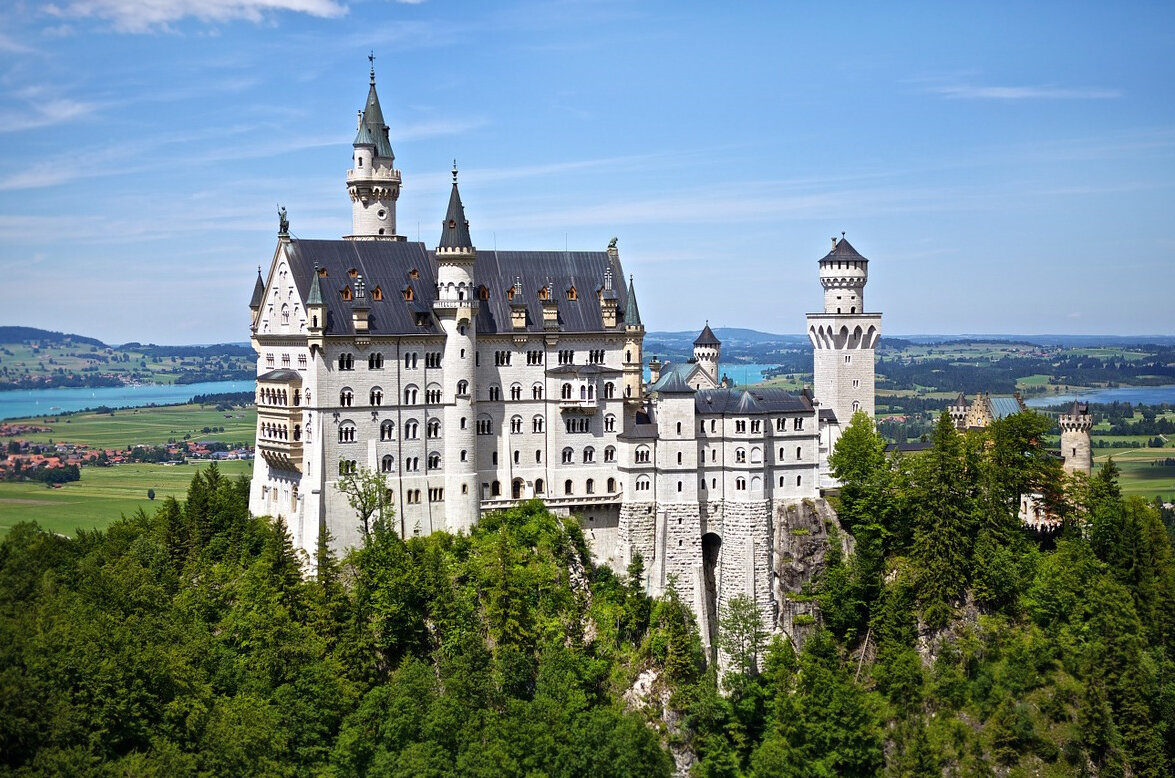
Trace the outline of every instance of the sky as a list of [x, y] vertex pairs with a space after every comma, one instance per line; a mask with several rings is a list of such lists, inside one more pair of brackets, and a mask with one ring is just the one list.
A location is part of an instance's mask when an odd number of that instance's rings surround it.
[[699, 330], [703, 324], [802, 333], [805, 313], [822, 305], [816, 263], [842, 231], [871, 264], [866, 307], [883, 313], [887, 334], [1173, 334], [1175, 327], [1175, 4], [1168, 2], [900, 3], [478, 2], [347, 0], [8, 0], [0, 11], [0, 323], [75, 332], [110, 342], [203, 343], [248, 340], [248, 304], [258, 265], [268, 265], [276, 243], [276, 204], [283, 203], [298, 238], [338, 238], [351, 230], [344, 180], [373, 50], [380, 98], [403, 180], [397, 220], [400, 233], [436, 245], [454, 157], [474, 241], [479, 248], [602, 250], [615, 235], [649, 330]]

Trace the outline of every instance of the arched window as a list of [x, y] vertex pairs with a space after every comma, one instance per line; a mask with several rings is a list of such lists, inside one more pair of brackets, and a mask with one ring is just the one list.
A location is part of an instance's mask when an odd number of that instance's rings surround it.
[[568, 400], [572, 399], [572, 388], [570, 383], [563, 383], [561, 390], [561, 398], [564, 400]]
[[532, 387], [532, 399], [539, 400], [543, 399], [543, 386], [539, 383], [535, 383]]
[[635, 451], [635, 463], [649, 463], [651, 455], [649, 447], [641, 446]]
[[431, 439], [436, 439], [440, 437], [441, 431], [441, 425], [440, 420], [436, 418], [433, 418], [428, 420], [426, 427], [426, 436]]
[[519, 434], [522, 432], [523, 420], [521, 416], [515, 416], [511, 418], [510, 427], [510, 432], [513, 434]]
[[604, 462], [608, 463], [615, 462], [616, 450], [614, 446], [607, 446], [604, 451]]
[[573, 485], [571, 479], [566, 479], [564, 486], [564, 495], [573, 495]]
[[616, 479], [611, 477], [607, 479], [606, 488], [608, 493], [614, 493], [616, 490]]
[[522, 388], [521, 384], [516, 383], [511, 386], [510, 393], [511, 400], [516, 401], [521, 400]]
[[289, 325], [289, 308], [288, 304], [283, 304], [281, 310], [281, 319], [283, 325]]
[[381, 423], [380, 430], [380, 440], [383, 441], [392, 440], [394, 436], [394, 429], [395, 425], [392, 420], [386, 420]]
[[375, 387], [371, 389], [369, 396], [370, 400], [370, 405], [375, 406], [381, 406], [383, 395], [382, 389], [378, 387]]
[[605, 416], [604, 423], [604, 432], [615, 432], [616, 419], [615, 415], [610, 414]]
[[682, 426], [681, 422], [677, 422], [676, 425], [676, 435], [680, 435], [682, 431]]
[[468, 381], [464, 380], [460, 380], [457, 384], [456, 390], [456, 394], [460, 396], [468, 395], [468, 390], [469, 386]]
[[588, 399], [587, 394], [587, 387], [582, 385], [581, 385], [580, 389], [581, 401]]
[[537, 433], [542, 433], [544, 430], [544, 417], [540, 415], [537, 415], [532, 418], [532, 432]]
[[489, 297], [489, 293], [487, 287], [483, 285], [479, 286], [477, 291], [478, 295], [478, 299], [484, 301], [488, 301]]
[[604, 399], [613, 399], [615, 395], [615, 386], [613, 382], [606, 382], [604, 386]]
[[441, 457], [439, 453], [433, 452], [428, 456], [428, 469], [432, 470], [439, 469], [441, 465]]
[[382, 457], [381, 464], [381, 472], [388, 473], [393, 471], [394, 467], [394, 457], [391, 455], [386, 455]]
[[649, 491], [651, 483], [649, 477], [643, 476], [638, 478], [635, 485], [637, 491]]
[[418, 436], [418, 422], [414, 420], [409, 420], [404, 422], [403, 429], [403, 433], [404, 439], [416, 439]]
[[345, 388], [340, 391], [340, 406], [344, 407], [348, 407], [352, 406], [353, 398], [353, 394], [352, 390], [348, 388]]
[[491, 385], [488, 389], [489, 401], [501, 401], [501, 390], [499, 386], [495, 385]]
[[356, 428], [353, 422], [347, 421], [340, 424], [338, 434], [339, 443], [354, 442], [356, 438]]
[[537, 478], [535, 481], [534, 490], [536, 495], [543, 494], [545, 485], [543, 478]]
[[494, 480], [491, 485], [491, 496], [497, 497], [501, 495], [501, 486], [500, 481]]
[[415, 385], [410, 385], [404, 389], [404, 405], [413, 405], [417, 403], [418, 389]]
[[590, 478], [586, 480], [585, 489], [586, 493], [590, 495], [594, 493], [594, 479]]
[[565, 447], [562, 451], [562, 464], [569, 464], [573, 462], [574, 452], [573, 454], [573, 449], [569, 447]]
[[742, 463], [746, 462], [746, 453], [745, 449], [740, 448], [735, 450], [735, 459], [736, 463]]
[[589, 446], [584, 449], [583, 458], [583, 463], [590, 463], [594, 462], [594, 448]]

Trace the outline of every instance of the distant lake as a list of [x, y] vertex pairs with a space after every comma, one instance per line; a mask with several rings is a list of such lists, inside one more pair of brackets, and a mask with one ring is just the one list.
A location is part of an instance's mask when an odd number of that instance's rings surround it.
[[1075, 394], [1048, 394], [1033, 397], [1025, 401], [1027, 406], [1037, 408], [1073, 402], [1076, 398], [1085, 402], [1100, 403], [1125, 402], [1132, 404], [1157, 405], [1165, 403], [1175, 405], [1175, 384], [1165, 386], [1135, 387], [1122, 387], [1097, 389]]
[[154, 404], [160, 405], [185, 403], [195, 395], [253, 391], [255, 386], [252, 380], [207, 382], [181, 385], [149, 385], [89, 388], [83, 387], [68, 387], [31, 390], [16, 390], [0, 391], [0, 420], [18, 418], [47, 416], [101, 406], [116, 408], [139, 407]]
[[[719, 378], [725, 373], [740, 386], [744, 386], [759, 383], [765, 380], [764, 371], [777, 368], [779, 364], [735, 363], [719, 363]], [[644, 380], [649, 381], [649, 371], [647, 364], [644, 369]]]

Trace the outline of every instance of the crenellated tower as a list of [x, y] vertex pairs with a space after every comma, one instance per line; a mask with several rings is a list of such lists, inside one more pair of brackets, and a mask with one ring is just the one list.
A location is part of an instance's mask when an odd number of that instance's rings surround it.
[[1093, 420], [1087, 405], [1074, 401], [1069, 411], [1058, 416], [1061, 433], [1060, 445], [1064, 470], [1068, 473], [1080, 472], [1088, 476], [1092, 470], [1092, 455], [1091, 432]]
[[449, 532], [470, 531], [479, 514], [479, 493], [477, 487], [476, 391], [475, 372], [477, 299], [474, 282], [474, 270], [477, 254], [472, 242], [457, 184], [457, 167], [454, 161], [451, 193], [439, 243], [435, 253], [437, 268], [437, 297], [432, 307], [445, 335], [445, 344], [442, 358], [447, 380], [443, 389], [445, 403], [452, 403], [452, 412], [445, 413], [444, 457], [447, 516], [454, 517], [459, 524], [447, 526]]
[[693, 343], [693, 359], [708, 375], [714, 386], [719, 386], [718, 371], [721, 343], [709, 326], [707, 321], [703, 330]]
[[376, 89], [373, 58], [369, 57], [372, 61], [369, 90], [365, 108], [358, 115], [357, 132], [353, 145], [353, 168], [347, 171], [346, 182], [353, 209], [353, 221], [352, 234], [344, 237], [349, 240], [405, 240], [396, 231], [396, 206], [401, 184], [401, 172], [394, 167], [394, 155]]
[[875, 348], [880, 337], [881, 313], [865, 313], [863, 292], [868, 279], [868, 260], [854, 249], [842, 235], [842, 240], [832, 239], [832, 250], [819, 261], [819, 276], [824, 292], [824, 312], [807, 314], [808, 334], [814, 348], [814, 393], [822, 408], [833, 410], [841, 430], [848, 425], [853, 414], [860, 409], [873, 417], [875, 410]]

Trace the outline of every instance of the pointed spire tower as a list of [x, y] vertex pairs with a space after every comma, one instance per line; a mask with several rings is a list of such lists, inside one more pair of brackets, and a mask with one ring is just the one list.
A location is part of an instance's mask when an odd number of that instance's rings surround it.
[[258, 274], [250, 304], [251, 314], [251, 325], [255, 330], [264, 298], [265, 286], [260, 267], [258, 267]]
[[721, 343], [710, 328], [707, 320], [703, 330], [693, 343], [693, 356], [696, 363], [704, 369], [715, 386], [719, 385], [718, 374], [718, 368], [720, 356]]
[[643, 339], [645, 332], [640, 316], [632, 275], [627, 286], [623, 318], [625, 334], [625, 344], [623, 368], [623, 376], [625, 400], [633, 406], [637, 406], [643, 401]]
[[[469, 531], [478, 518], [480, 506], [476, 464], [477, 440], [475, 436], [476, 400], [477, 394], [475, 365], [477, 317], [479, 306], [475, 276], [477, 252], [472, 242], [457, 182], [458, 170], [454, 160], [452, 188], [440, 238], [435, 251], [438, 293], [432, 310], [446, 337], [442, 358], [446, 379], [443, 390], [443, 403], [452, 405], [453, 411], [444, 414], [444, 445], [446, 509], [446, 529], [451, 532]], [[519, 301], [522, 293], [516, 292]]]
[[374, 54], [368, 56], [371, 62], [369, 92], [364, 110], [359, 113], [357, 131], [353, 146], [353, 167], [346, 174], [347, 189], [353, 206], [353, 223], [352, 234], [346, 237], [350, 240], [404, 240], [403, 236], [396, 234], [396, 204], [400, 192], [401, 174], [394, 166], [394, 155], [376, 89], [374, 67]]

